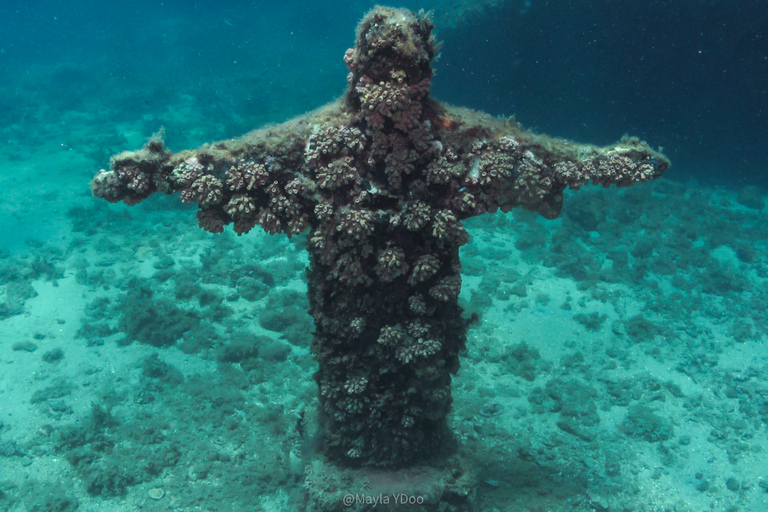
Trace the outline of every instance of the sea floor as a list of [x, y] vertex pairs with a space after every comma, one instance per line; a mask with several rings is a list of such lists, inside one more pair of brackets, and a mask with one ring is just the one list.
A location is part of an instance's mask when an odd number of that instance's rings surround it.
[[[462, 251], [463, 307], [481, 318], [469, 331], [468, 348], [454, 382], [453, 427], [478, 480], [478, 511], [763, 511], [768, 509], [768, 284], [768, 225], [764, 201], [757, 190], [726, 191], [666, 180], [627, 189], [585, 189], [568, 194], [563, 218], [550, 222], [525, 212], [489, 215], [465, 223], [473, 239]], [[317, 404], [309, 342], [313, 329], [306, 298], [304, 237], [269, 236], [263, 233], [211, 235], [197, 228], [193, 210], [170, 198], [156, 198], [132, 209], [88, 198], [86, 171], [79, 181], [56, 174], [55, 167], [84, 165], [88, 158], [63, 149], [49, 157], [4, 163], [4, 186], [4, 230], [16, 230], [0, 264], [0, 511], [245, 511], [299, 511], [303, 505], [303, 466], [314, 447], [312, 421]]]
[[[49, 90], [22, 89], [15, 105], [30, 113], [26, 122], [0, 126], [0, 428], [0, 511], [255, 510], [293, 511], [302, 509], [304, 464], [315, 447], [313, 425], [317, 402], [309, 344], [313, 328], [306, 297], [304, 237], [269, 236], [256, 230], [243, 237], [207, 234], [197, 228], [194, 211], [173, 198], [154, 198], [132, 209], [90, 198], [87, 181], [114, 151], [136, 147], [162, 123], [190, 128], [169, 133], [174, 148], [237, 130], [198, 120], [200, 98], [178, 97], [165, 113], [122, 124], [107, 123], [124, 115], [118, 88], [110, 102], [94, 94], [81, 109], [51, 116]], [[762, 511], [768, 509], [768, 375], [766, 337], [768, 330], [768, 225], [764, 198], [757, 189], [723, 190], [666, 180], [621, 190], [588, 188], [568, 194], [562, 219], [550, 222], [522, 211], [484, 216], [466, 223], [473, 240], [463, 248], [463, 307], [481, 318], [471, 329], [461, 369], [455, 378], [452, 425], [478, 478], [478, 510]], [[270, 111], [271, 118], [288, 118], [296, 112]]]

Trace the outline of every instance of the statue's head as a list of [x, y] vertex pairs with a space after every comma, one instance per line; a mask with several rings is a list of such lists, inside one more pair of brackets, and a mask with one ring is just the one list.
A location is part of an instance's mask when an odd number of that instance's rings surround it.
[[428, 15], [423, 13], [415, 14], [407, 10], [378, 6], [368, 13], [358, 25], [356, 47], [348, 50], [345, 56], [345, 61], [350, 70], [348, 94], [348, 99], [354, 107], [359, 105], [355, 88], [363, 78], [374, 83], [396, 80], [406, 85], [416, 84], [430, 78], [433, 73], [430, 66], [435, 50], [436, 43], [431, 33], [433, 26]]

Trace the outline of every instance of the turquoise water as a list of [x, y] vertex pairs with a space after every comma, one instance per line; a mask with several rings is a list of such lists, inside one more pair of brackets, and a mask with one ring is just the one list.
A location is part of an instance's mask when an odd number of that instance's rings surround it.
[[[87, 182], [117, 152], [137, 148], [163, 126], [168, 147], [178, 151], [290, 118], [340, 97], [346, 85], [343, 52], [354, 43], [354, 26], [372, 3], [165, 3], [38, 2], [0, 7], [0, 397], [0, 510], [301, 510], [303, 464], [312, 446], [311, 426], [316, 404], [303, 237], [212, 235], [198, 230], [192, 209], [172, 198], [155, 197], [132, 209], [92, 199]], [[762, 2], [639, 2], [573, 2], [557, 5], [533, 1], [408, 3], [410, 8], [434, 8], [442, 48], [431, 93], [440, 100], [515, 118], [533, 130], [603, 145], [629, 132], [665, 149], [674, 167], [657, 182], [618, 191], [585, 189], [569, 193], [562, 218], [550, 222], [521, 211], [467, 221], [473, 242], [463, 248], [462, 306], [482, 319], [472, 329], [461, 369], [455, 379], [453, 425], [477, 473], [477, 510], [766, 510], [768, 417], [766, 217], [768, 22]]]

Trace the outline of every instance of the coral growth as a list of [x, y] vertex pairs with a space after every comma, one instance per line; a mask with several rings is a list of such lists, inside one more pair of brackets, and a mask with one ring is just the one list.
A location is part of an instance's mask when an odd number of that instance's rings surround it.
[[350, 72], [345, 98], [305, 116], [234, 139], [171, 155], [156, 138], [143, 149], [114, 156], [109, 170], [101, 170], [90, 184], [96, 197], [135, 204], [155, 192], [179, 193], [184, 201], [197, 201], [199, 226], [211, 232], [221, 232], [231, 222], [239, 235], [258, 225], [271, 233], [296, 234], [308, 228], [310, 306], [315, 322], [313, 349], [319, 368], [316, 374], [322, 411], [324, 454], [336, 462], [384, 467], [406, 466], [439, 454], [453, 444], [446, 420], [451, 404], [451, 375], [457, 371], [468, 328], [457, 299], [461, 288], [459, 248], [470, 239], [461, 221], [471, 216], [520, 206], [553, 219], [560, 213], [564, 189], [592, 183], [623, 186], [656, 178], [669, 166], [665, 158], [637, 139], [626, 139], [612, 146], [601, 148], [530, 134], [512, 120], [496, 120], [482, 114], [441, 104], [429, 97], [435, 43], [429, 18], [402, 10], [377, 7], [361, 21], [356, 46], [344, 55]]

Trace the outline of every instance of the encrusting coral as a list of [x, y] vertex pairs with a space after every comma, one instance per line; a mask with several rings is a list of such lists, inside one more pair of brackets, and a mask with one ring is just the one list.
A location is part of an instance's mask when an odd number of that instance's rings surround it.
[[195, 150], [171, 154], [156, 137], [141, 150], [114, 155], [110, 169], [99, 171], [90, 185], [95, 196], [132, 205], [155, 193], [179, 193], [183, 201], [197, 201], [199, 226], [215, 234], [231, 223], [240, 235], [259, 225], [270, 233], [297, 234], [309, 228], [309, 297], [316, 328], [312, 349], [319, 367], [315, 377], [319, 387], [323, 427], [323, 452], [328, 459], [343, 464], [389, 468], [407, 466], [441, 454], [452, 445], [447, 419], [451, 404], [451, 375], [459, 369], [459, 353], [465, 345], [467, 324], [457, 300], [461, 286], [459, 248], [469, 240], [461, 220], [483, 213], [522, 207], [552, 219], [560, 214], [564, 189], [592, 183], [623, 186], [655, 179], [668, 168], [667, 158], [631, 137], [603, 148], [533, 134], [522, 129], [513, 119], [495, 119], [478, 112], [444, 105], [429, 96], [435, 42], [428, 16], [377, 6], [359, 24], [356, 46], [344, 55], [349, 71], [347, 92], [341, 100], [280, 125], [263, 128], [236, 139], [212, 143]]

